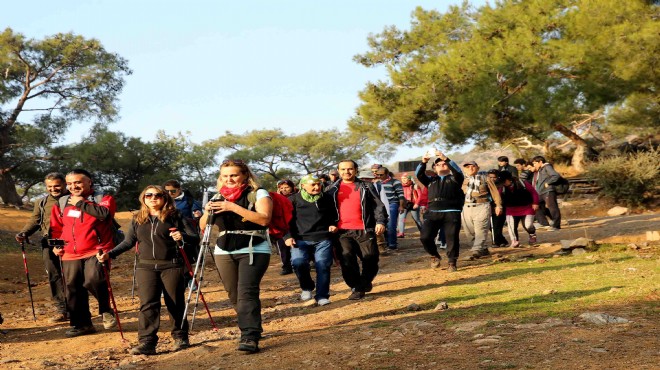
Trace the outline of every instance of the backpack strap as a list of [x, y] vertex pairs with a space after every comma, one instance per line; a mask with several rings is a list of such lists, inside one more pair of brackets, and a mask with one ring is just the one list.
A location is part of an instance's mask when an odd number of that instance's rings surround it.
[[60, 217], [63, 217], [63, 213], [64, 209], [66, 206], [70, 197], [71, 196], [67, 194], [59, 198], [58, 202], [60, 213], [59, 211]]

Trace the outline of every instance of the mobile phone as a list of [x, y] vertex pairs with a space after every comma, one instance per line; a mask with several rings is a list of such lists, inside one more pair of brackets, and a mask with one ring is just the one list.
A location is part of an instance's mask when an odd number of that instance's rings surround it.
[[64, 240], [60, 239], [48, 239], [48, 245], [52, 247], [60, 247], [65, 245], [65, 244]]
[[436, 148], [434, 147], [432, 147], [428, 149], [427, 154], [428, 157], [434, 157], [436, 156], [435, 152], [436, 154]]

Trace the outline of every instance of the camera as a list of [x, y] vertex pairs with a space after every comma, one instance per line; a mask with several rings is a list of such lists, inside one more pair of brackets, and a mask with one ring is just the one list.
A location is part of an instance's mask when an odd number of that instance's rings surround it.
[[63, 247], [65, 244], [64, 240], [60, 239], [48, 239], [48, 245], [51, 247]]

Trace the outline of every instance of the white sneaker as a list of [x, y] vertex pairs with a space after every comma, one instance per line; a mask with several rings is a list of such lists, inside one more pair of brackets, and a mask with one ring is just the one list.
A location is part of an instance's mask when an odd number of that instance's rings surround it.
[[313, 298], [312, 291], [309, 291], [303, 290], [300, 296], [301, 300], [303, 301], [307, 301]]
[[445, 243], [439, 243], [438, 246], [439, 249], [445, 249], [447, 248], [447, 244]]
[[317, 305], [319, 306], [323, 306], [327, 305], [331, 303], [329, 299], [325, 298], [324, 298], [317, 300]]

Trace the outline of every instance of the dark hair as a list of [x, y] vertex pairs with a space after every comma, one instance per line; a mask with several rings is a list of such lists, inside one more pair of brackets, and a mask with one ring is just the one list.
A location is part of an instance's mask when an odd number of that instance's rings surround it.
[[498, 179], [500, 182], [504, 182], [506, 180], [513, 180], [513, 175], [508, 171], [500, 171], [499, 176], [498, 174]]
[[507, 156], [500, 156], [496, 159], [500, 162], [507, 162], [508, 164], [509, 160]]
[[172, 179], [167, 181], [163, 184], [163, 188], [167, 187], [168, 186], [175, 187], [173, 188], [180, 189], [181, 187], [181, 185], [178, 180]]
[[496, 169], [490, 169], [492, 170], [488, 170], [487, 173], [489, 175], [494, 174], [499, 176], [500, 171]]
[[282, 179], [277, 182], [277, 186], [279, 187], [281, 185], [286, 184], [293, 189], [295, 186], [292, 180], [288, 179]]
[[93, 180], [92, 175], [87, 171], [83, 169], [81, 169], [77, 168], [79, 169], [74, 169], [70, 171], [67, 175], [83, 175], [90, 179], [90, 181]]
[[62, 173], [58, 172], [51, 172], [46, 175], [44, 181], [49, 180], [60, 180], [64, 182], [66, 182], [65, 176]]
[[353, 168], [356, 170], [358, 170], [359, 166], [358, 165], [354, 160], [350, 159], [344, 159], [346, 160], [342, 160], [337, 164], [349, 162], [353, 164]]
[[320, 176], [319, 174], [319, 179], [323, 180], [324, 181], [329, 181], [330, 179], [329, 175], [325, 174], [321, 174]]
[[522, 158], [518, 158], [512, 163], [517, 164], [519, 164], [524, 166], [528, 163]]
[[542, 156], [536, 156], [530, 161], [534, 162], [537, 162], [546, 163], [546, 159]]

